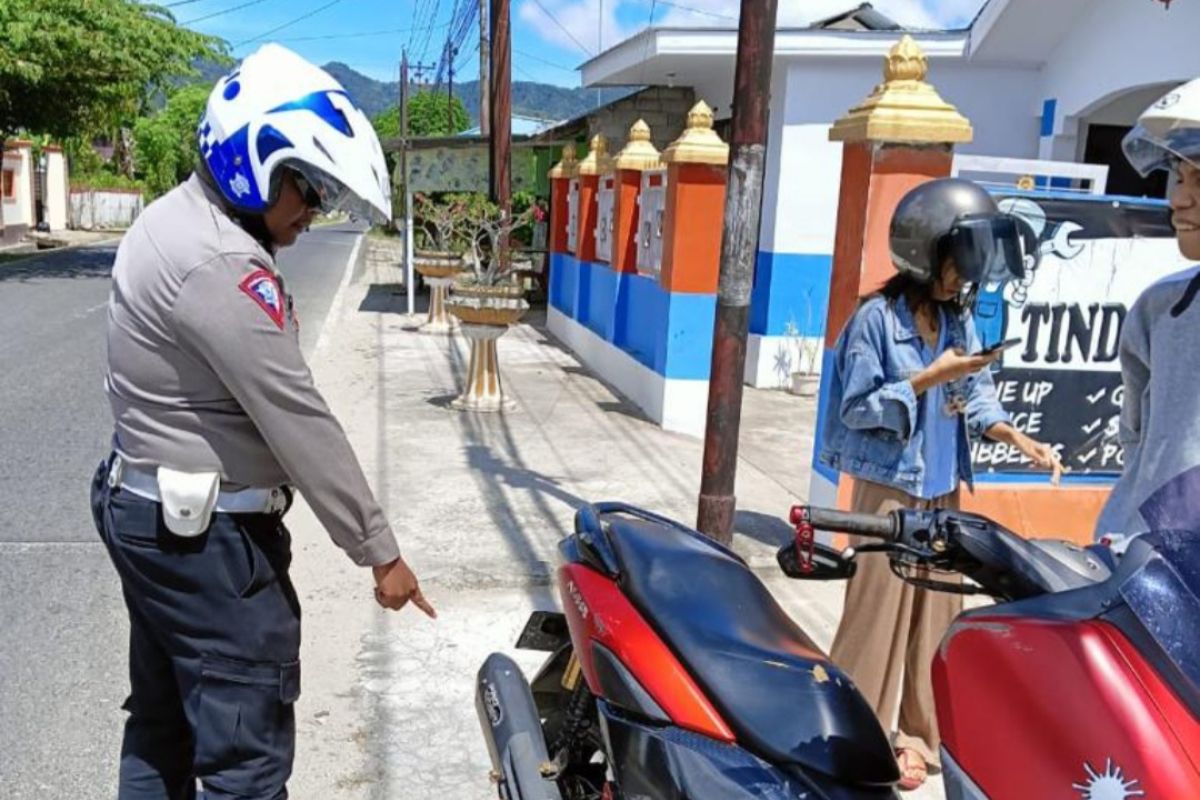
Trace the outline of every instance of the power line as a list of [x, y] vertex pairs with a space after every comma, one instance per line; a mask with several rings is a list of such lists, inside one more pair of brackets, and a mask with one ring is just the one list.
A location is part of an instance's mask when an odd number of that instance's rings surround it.
[[[343, 0], [332, 0], [324, 5], [323, 5], [297, 17], [292, 20], [262, 33], [254, 37], [237, 43], [234, 48], [258, 41], [278, 31], [289, 27], [313, 16], [333, 6], [343, 2]], [[252, 0], [255, 2], [260, 2], [263, 0]]]
[[535, 61], [537, 61], [545, 65], [564, 71], [573, 73], [577, 71], [575, 67], [570, 67], [550, 61], [532, 53], [515, 48], [513, 48], [513, 52]]
[[657, 0], [657, 4], [671, 7], [699, 15], [718, 19], [738, 21], [738, 17], [700, 9], [667, 0]]
[[197, 2], [202, 2], [205, 0], [176, 0], [176, 2], [167, 3], [161, 6], [164, 8], [172, 8], [180, 6], [187, 5]]
[[428, 51], [432, 36], [435, 24], [440, 14], [441, 0], [433, 0], [430, 13], [426, 24], [427, 29], [420, 48], [418, 59], [423, 61]]
[[352, 33], [332, 34], [282, 38], [277, 41], [283, 42], [293, 42], [340, 39], [348, 39], [409, 33], [422, 29], [414, 28], [404, 28], [400, 29], [394, 29], [356, 32]]
[[534, 82], [540, 82], [539, 79], [530, 73], [517, 63], [513, 62], [513, 66], [517, 71], [521, 73]]
[[416, 56], [414, 44], [419, 31], [423, 31], [424, 27], [419, 22], [422, 16], [422, 11], [427, 8], [432, 0], [415, 0], [411, 18], [414, 24], [414, 28], [407, 41], [404, 50], [412, 52]]
[[199, 17], [184, 21], [180, 25], [190, 25], [230, 13], [259, 4], [267, 0], [250, 0], [240, 5], [228, 8]]
[[584, 45], [559, 21], [555, 15], [546, 8], [540, 0], [532, 0], [542, 11], [553, 22], [578, 46], [589, 56], [595, 55]]

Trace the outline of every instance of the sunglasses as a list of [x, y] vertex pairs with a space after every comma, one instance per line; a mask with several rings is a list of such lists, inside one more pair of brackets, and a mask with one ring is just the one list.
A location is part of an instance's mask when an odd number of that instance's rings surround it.
[[303, 198], [306, 205], [311, 209], [320, 209], [323, 203], [321, 195], [318, 191], [303, 175], [298, 172], [292, 171], [292, 177], [299, 192]]

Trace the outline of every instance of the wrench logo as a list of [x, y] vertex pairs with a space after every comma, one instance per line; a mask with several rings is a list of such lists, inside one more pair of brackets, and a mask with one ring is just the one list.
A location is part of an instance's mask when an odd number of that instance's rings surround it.
[[1041, 252], [1043, 256], [1052, 254], [1063, 260], [1071, 260], [1078, 256], [1084, 249], [1084, 244], [1072, 241], [1071, 236], [1083, 230], [1082, 226], [1072, 221], [1064, 221], [1057, 226], [1052, 237], [1042, 243]]

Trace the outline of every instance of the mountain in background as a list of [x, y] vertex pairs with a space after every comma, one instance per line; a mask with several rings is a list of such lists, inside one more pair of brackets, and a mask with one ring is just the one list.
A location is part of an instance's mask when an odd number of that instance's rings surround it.
[[[630, 93], [630, 88], [610, 88], [601, 90], [563, 87], [533, 82], [517, 81], [513, 83], [513, 113], [536, 118], [558, 121], [576, 117], [600, 105], [606, 104]], [[356, 103], [371, 117], [397, 105], [399, 98], [399, 82], [381, 82], [364, 75], [341, 62], [329, 62], [322, 67], [344, 86]], [[479, 106], [479, 82], [476, 80], [454, 85], [454, 95], [462, 101], [472, 119], [472, 124], [478, 124]], [[444, 85], [439, 91], [446, 93]]]

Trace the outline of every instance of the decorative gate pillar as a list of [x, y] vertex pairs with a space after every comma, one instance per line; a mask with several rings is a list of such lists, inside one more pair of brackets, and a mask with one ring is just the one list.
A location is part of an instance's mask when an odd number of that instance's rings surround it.
[[592, 138], [590, 151], [578, 165], [578, 179], [579, 183], [577, 207], [578, 223], [575, 253], [579, 261], [596, 261], [596, 228], [598, 215], [597, 196], [600, 176], [609, 169], [610, 161], [607, 150], [607, 141], [603, 135], [597, 134]]
[[637, 272], [638, 252], [638, 233], [640, 222], [640, 194], [643, 171], [661, 168], [662, 164], [660, 154], [651, 142], [651, 130], [644, 120], [638, 120], [630, 129], [628, 143], [613, 161], [615, 178], [613, 220], [613, 248], [610, 262], [615, 272]]
[[713, 129], [713, 111], [701, 100], [689, 112], [687, 130], [663, 153], [662, 160], [668, 167], [665, 225], [660, 283], [667, 291], [712, 294], [717, 292], [729, 148]]

